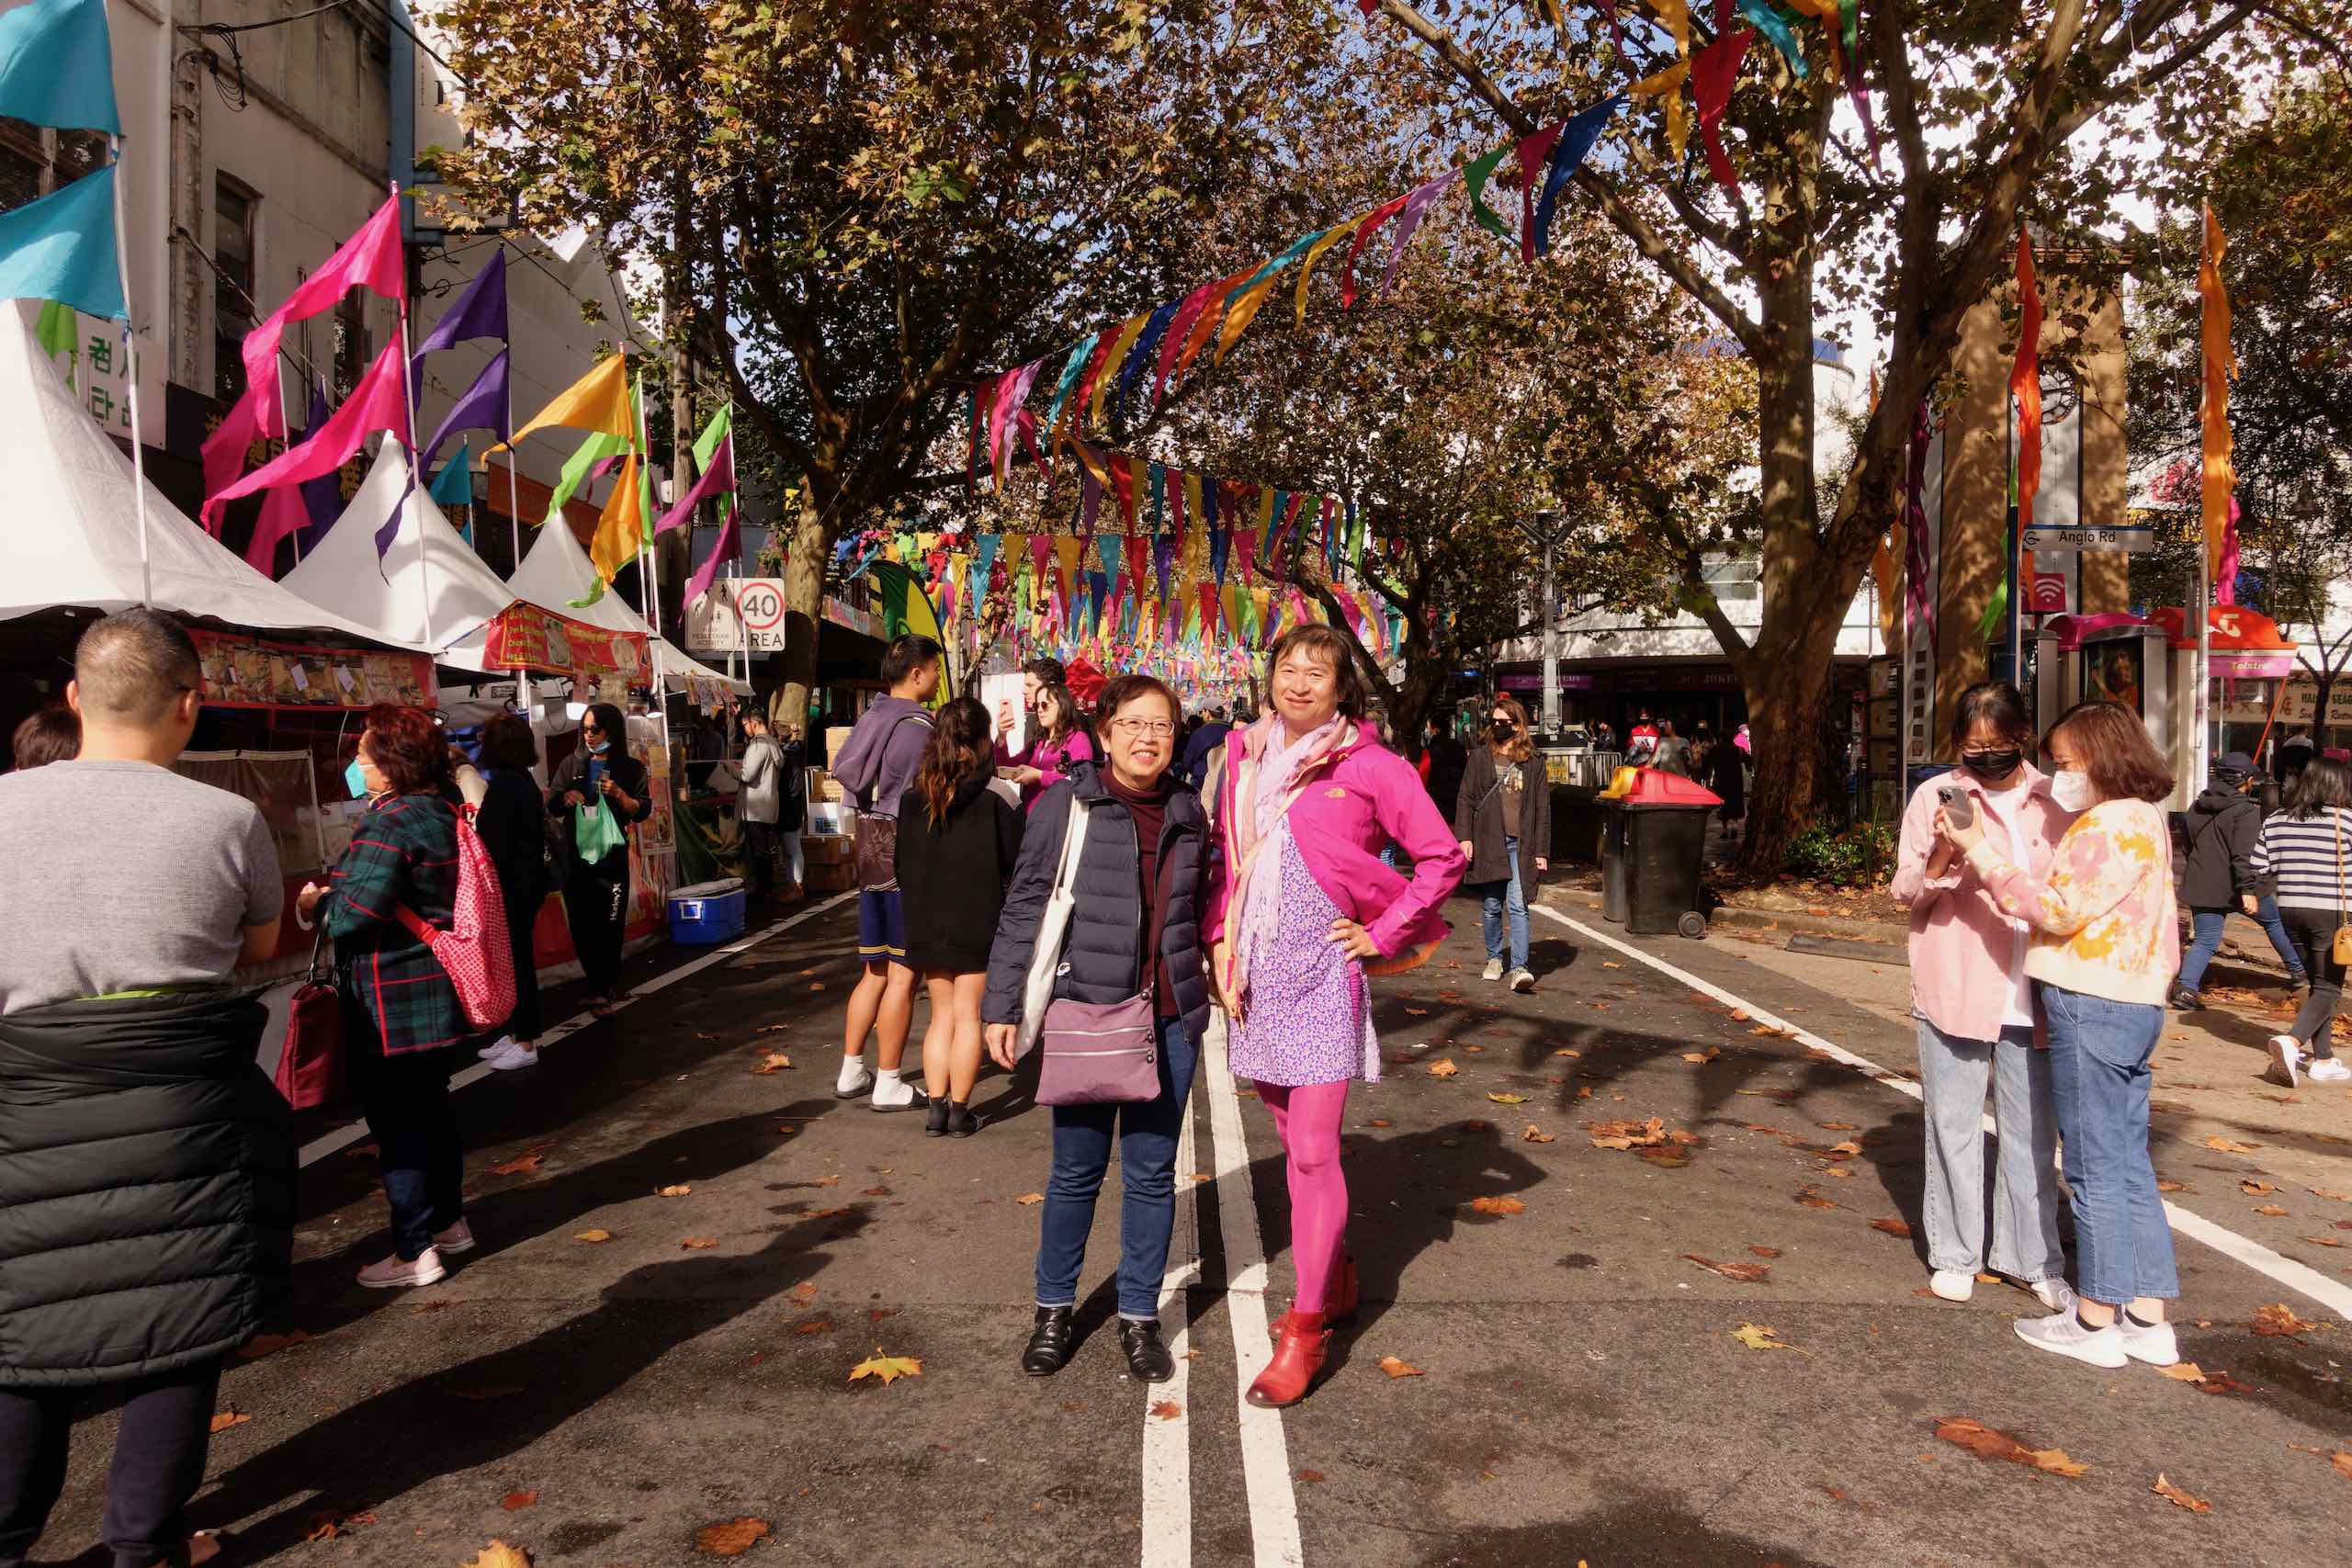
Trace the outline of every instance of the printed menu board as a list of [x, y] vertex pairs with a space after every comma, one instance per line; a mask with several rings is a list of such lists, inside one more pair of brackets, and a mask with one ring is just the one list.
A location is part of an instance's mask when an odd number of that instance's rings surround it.
[[431, 660], [424, 655], [285, 644], [241, 635], [190, 628], [199, 654], [206, 705], [224, 707], [362, 709], [378, 703], [430, 707], [435, 703]]

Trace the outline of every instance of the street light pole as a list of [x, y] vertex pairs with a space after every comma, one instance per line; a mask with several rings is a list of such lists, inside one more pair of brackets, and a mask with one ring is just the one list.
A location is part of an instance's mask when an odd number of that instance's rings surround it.
[[1519, 520], [1517, 525], [1541, 550], [1539, 614], [1542, 619], [1541, 728], [1545, 734], [1556, 734], [1562, 727], [1559, 671], [1561, 639], [1557, 614], [1557, 552], [1564, 535], [1563, 520], [1559, 513], [1546, 513], [1529, 520]]

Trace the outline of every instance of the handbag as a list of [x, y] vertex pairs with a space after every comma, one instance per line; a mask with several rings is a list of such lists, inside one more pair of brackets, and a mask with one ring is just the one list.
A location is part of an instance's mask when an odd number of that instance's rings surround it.
[[493, 863], [473, 825], [476, 808], [467, 805], [458, 808], [456, 826], [458, 880], [449, 929], [435, 928], [402, 903], [393, 910], [400, 923], [429, 949], [451, 982], [468, 1023], [483, 1032], [508, 1021], [516, 1003], [516, 982], [506, 914]]
[[2339, 967], [2352, 966], [2352, 924], [2347, 924], [2347, 900], [2346, 895], [2346, 875], [2341, 817], [2331, 807], [2331, 823], [2333, 829], [2339, 889], [2338, 923], [2334, 934], [2332, 952], [2333, 962]]
[[293, 1111], [306, 1111], [341, 1100], [345, 1091], [345, 1065], [341, 1024], [341, 999], [330, 967], [322, 964], [326, 936], [322, 924], [317, 932], [307, 978], [289, 999], [287, 1027], [276, 1069], [275, 1087]]
[[1036, 1102], [1046, 1106], [1149, 1101], [1160, 1094], [1151, 933], [1146, 933], [1144, 988], [1136, 996], [1106, 1004], [1052, 998], [1053, 984], [1066, 967], [1062, 954], [1076, 899], [1071, 886], [1086, 835], [1090, 809], [1073, 798], [1073, 818], [1065, 840], [1024, 992], [1023, 1037], [1033, 1031], [1041, 1049]]

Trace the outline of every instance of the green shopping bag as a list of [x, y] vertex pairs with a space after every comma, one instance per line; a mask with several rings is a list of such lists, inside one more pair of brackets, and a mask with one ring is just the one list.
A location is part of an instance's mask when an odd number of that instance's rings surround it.
[[625, 835], [607, 802], [599, 799], [575, 812], [575, 847], [582, 861], [591, 864], [599, 863], [611, 851], [625, 844]]

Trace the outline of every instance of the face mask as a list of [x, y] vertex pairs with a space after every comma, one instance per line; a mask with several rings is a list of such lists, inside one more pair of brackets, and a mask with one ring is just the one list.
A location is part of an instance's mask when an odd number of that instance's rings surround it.
[[1961, 759], [1963, 767], [1979, 778], [1988, 781], [1997, 781], [2007, 777], [2018, 768], [2023, 761], [2022, 750], [2013, 749], [1980, 753], [1963, 753]]
[[610, 740], [600, 739], [590, 744], [588, 750], [593, 755], [602, 756], [610, 750]]
[[356, 757], [347, 766], [344, 775], [349, 793], [353, 798], [366, 798], [370, 793], [367, 785], [362, 764]]
[[2093, 787], [2086, 773], [2072, 771], [2061, 771], [2052, 775], [2052, 793], [2053, 800], [2064, 809], [2077, 813], [2088, 810], [2095, 802]]

